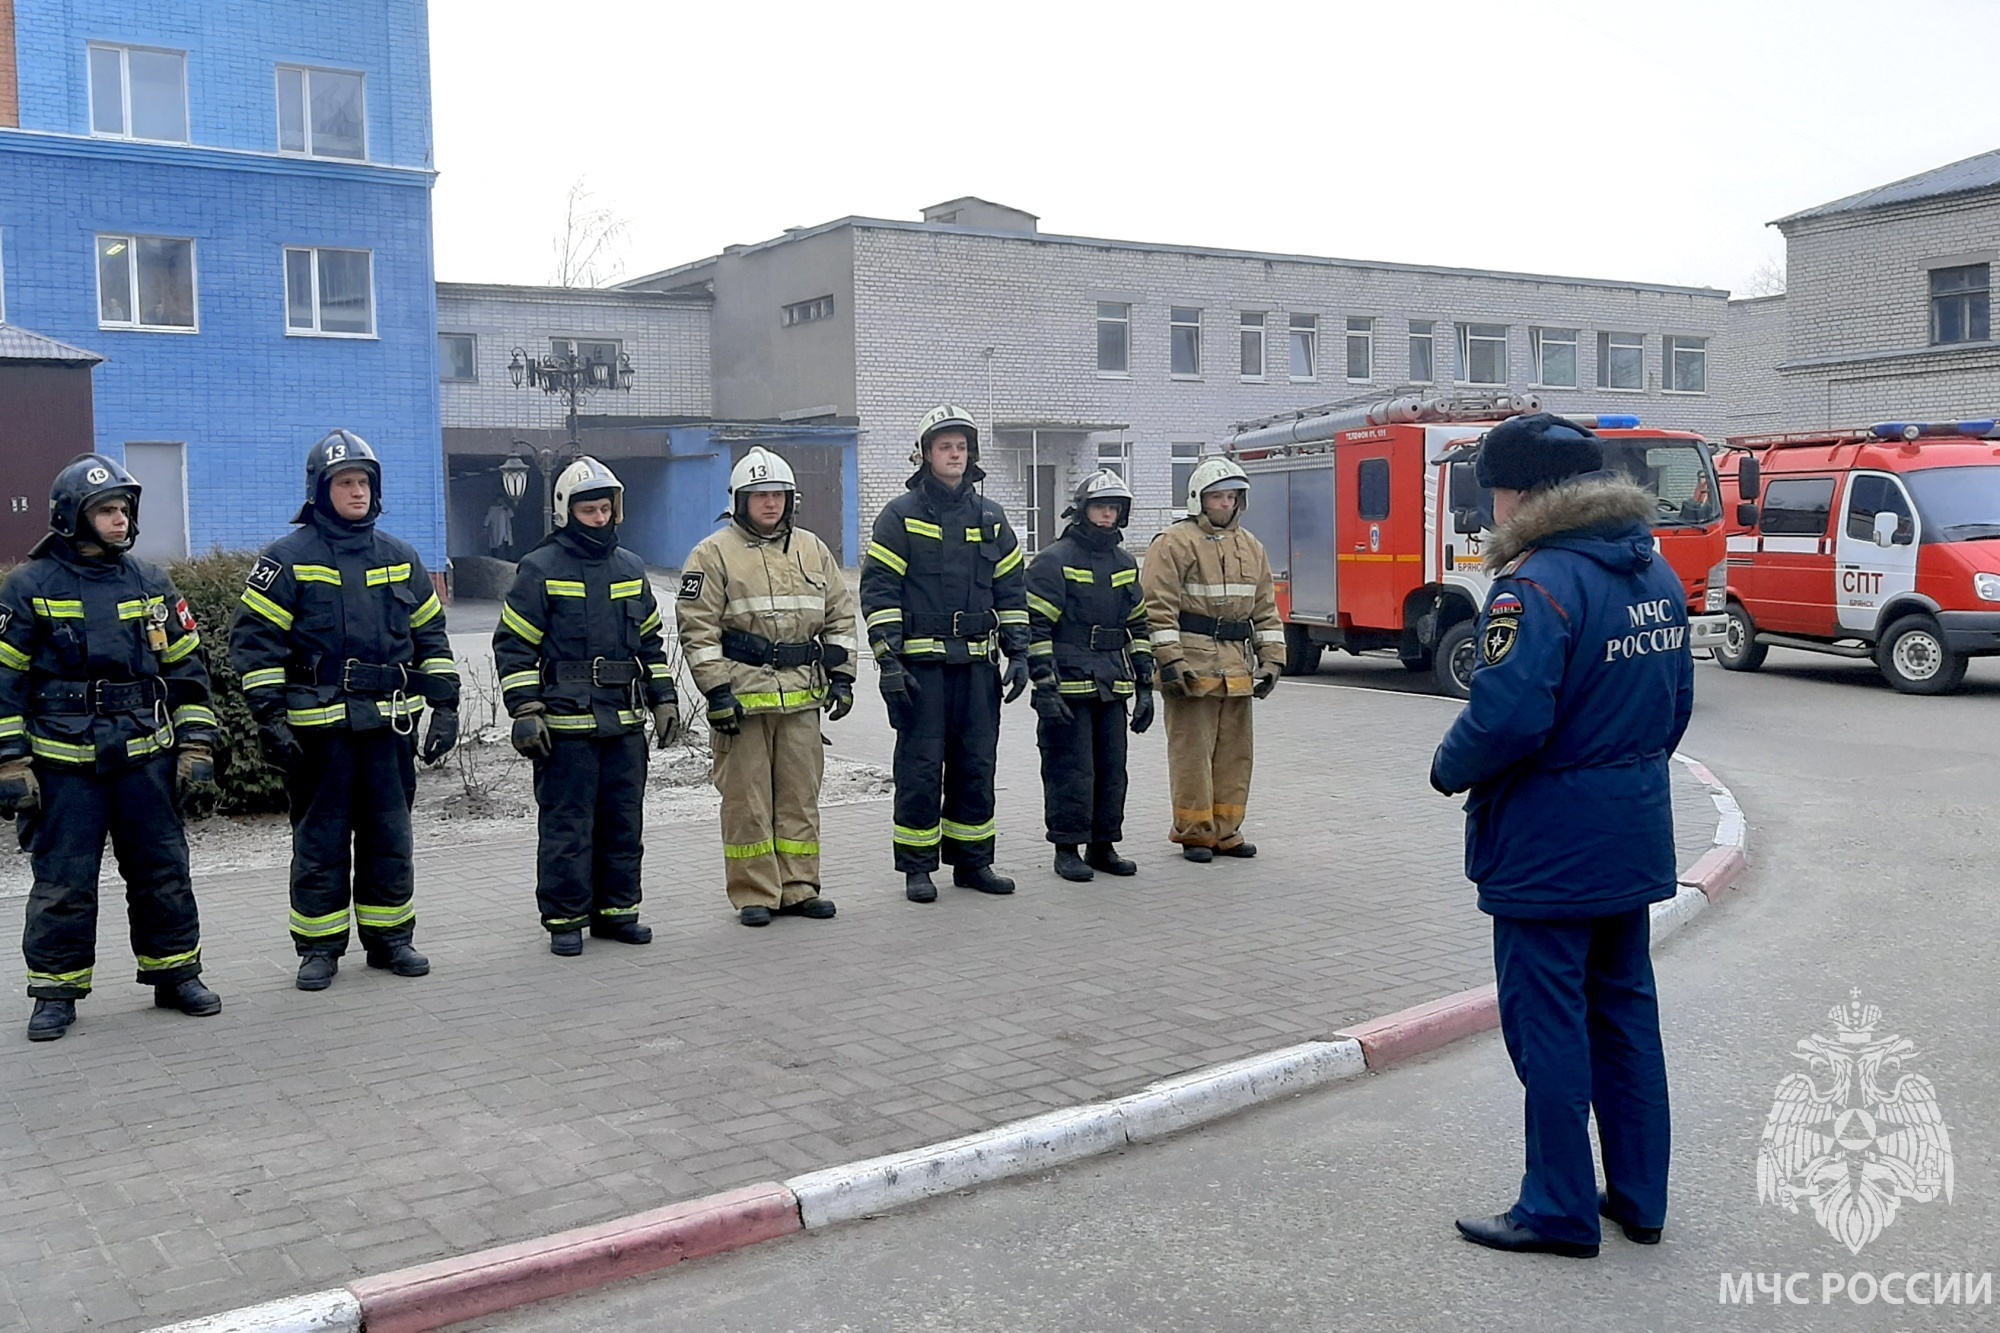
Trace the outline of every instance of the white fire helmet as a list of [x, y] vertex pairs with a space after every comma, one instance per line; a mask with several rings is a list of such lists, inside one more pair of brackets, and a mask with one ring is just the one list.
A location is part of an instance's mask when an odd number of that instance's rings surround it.
[[748, 527], [747, 498], [751, 493], [781, 491], [787, 494], [784, 516], [780, 521], [781, 526], [791, 521], [796, 507], [796, 481], [792, 468], [782, 457], [757, 445], [748, 450], [734, 465], [729, 478], [731, 509], [736, 520]]
[[597, 497], [609, 492], [613, 505], [612, 524], [622, 524], [624, 512], [622, 483], [608, 467], [594, 458], [586, 455], [580, 457], [558, 476], [553, 489], [553, 522], [557, 528], [566, 526], [570, 519], [572, 502]]
[[1238, 501], [1237, 510], [1239, 516], [1247, 507], [1250, 485], [1247, 475], [1234, 460], [1221, 456], [1208, 458], [1197, 465], [1190, 477], [1186, 505], [1187, 517], [1198, 518], [1202, 513], [1202, 495], [1210, 490], [1227, 489], [1243, 492]]
[[1075, 488], [1072, 505], [1065, 512], [1065, 517], [1073, 515], [1087, 520], [1087, 508], [1091, 503], [1112, 502], [1118, 506], [1117, 526], [1122, 528], [1128, 525], [1133, 496], [1129, 487], [1120, 475], [1112, 469], [1104, 468], [1085, 476]]
[[932, 438], [944, 430], [959, 430], [966, 436], [970, 461], [979, 462], [979, 432], [971, 413], [962, 407], [950, 404], [941, 404], [924, 415], [919, 424], [916, 461], [920, 462]]

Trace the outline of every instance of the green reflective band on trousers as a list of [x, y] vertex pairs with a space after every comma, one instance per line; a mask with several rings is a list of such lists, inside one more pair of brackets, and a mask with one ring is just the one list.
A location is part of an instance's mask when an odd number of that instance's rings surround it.
[[379, 931], [391, 929], [412, 922], [416, 914], [413, 901], [399, 906], [379, 906], [356, 903], [353, 909], [357, 923], [361, 928]]
[[65, 973], [47, 973], [32, 971], [26, 972], [28, 986], [70, 987], [88, 991], [91, 987], [94, 969], [89, 967]]
[[897, 825], [893, 829], [893, 841], [904, 845], [918, 847], [935, 847], [941, 844], [944, 833], [943, 825], [933, 826], [927, 829], [914, 829]]
[[823, 686], [802, 690], [775, 692], [754, 692], [736, 695], [737, 700], [746, 711], [757, 711], [796, 707], [823, 702], [828, 692]]
[[349, 928], [349, 912], [344, 909], [319, 917], [306, 917], [295, 911], [290, 912], [290, 930], [292, 934], [313, 939], [345, 935]]
[[588, 924], [591, 918], [587, 915], [575, 917], [543, 917], [543, 923], [546, 928], [552, 931], [565, 931], [581, 927]]
[[608, 907], [594, 911], [597, 917], [606, 919], [628, 917], [637, 917], [640, 910], [636, 905], [631, 907]]
[[975, 825], [964, 824], [945, 819], [941, 825], [942, 835], [962, 843], [976, 842], [993, 839], [996, 834], [996, 822], [991, 820]]
[[164, 971], [185, 966], [198, 961], [201, 953], [200, 945], [185, 952], [163, 957], [150, 957], [143, 955], [136, 955], [137, 968], [142, 972], [153, 972]]
[[807, 842], [778, 838], [773, 840], [773, 845], [777, 853], [792, 856], [818, 856], [820, 852], [820, 845], [817, 841]]
[[726, 860], [744, 860], [773, 854], [776, 849], [775, 839], [766, 839], [755, 843], [738, 845], [725, 843], [723, 849]]

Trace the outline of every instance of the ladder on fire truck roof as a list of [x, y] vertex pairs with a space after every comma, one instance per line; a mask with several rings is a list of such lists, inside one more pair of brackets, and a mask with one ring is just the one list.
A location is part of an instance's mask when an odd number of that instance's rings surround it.
[[1342, 431], [1382, 425], [1493, 421], [1541, 410], [1541, 401], [1536, 395], [1516, 393], [1425, 395], [1421, 386], [1404, 386], [1387, 399], [1371, 394], [1338, 402], [1313, 406], [1238, 424], [1226, 447], [1231, 453], [1329, 441]]
[[1893, 442], [1912, 444], [1925, 440], [1939, 441], [2000, 440], [2000, 419], [1978, 419], [1954, 422], [1883, 422], [1864, 428], [1772, 433], [1728, 437], [1726, 447], [1743, 450], [1758, 450], [1776, 447]]

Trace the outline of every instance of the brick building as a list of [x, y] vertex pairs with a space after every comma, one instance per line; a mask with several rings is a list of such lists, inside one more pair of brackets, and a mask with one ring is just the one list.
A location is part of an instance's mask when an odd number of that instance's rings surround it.
[[442, 568], [444, 520], [431, 219], [432, 164], [427, 16], [424, 0], [357, 0], [339, 7], [279, 0], [0, 0], [0, 274], [8, 320], [105, 357], [95, 376], [96, 447], [124, 460], [148, 487], [142, 550], [169, 557], [213, 546], [252, 547], [280, 535], [299, 504], [304, 451], [334, 425], [366, 437], [385, 461], [386, 523]]
[[714, 409], [722, 417], [855, 422], [860, 427], [860, 511], [870, 517], [903, 486], [915, 420], [937, 401], [959, 401], [987, 424], [988, 489], [1010, 509], [1031, 544], [1053, 536], [1064, 500], [1078, 476], [1102, 464], [1122, 468], [1137, 493], [1133, 528], [1141, 539], [1180, 509], [1185, 478], [1202, 451], [1220, 448], [1237, 422], [1316, 403], [1387, 394], [1409, 384], [1448, 393], [1467, 385], [1537, 391], [1556, 410], [1635, 411], [1650, 423], [1719, 433], [1727, 416], [1713, 386], [1725, 357], [1726, 292], [1711, 289], [1288, 255], [1044, 234], [1033, 214], [968, 197], [926, 209], [920, 222], [848, 217], [624, 283], [625, 289], [709, 296]]

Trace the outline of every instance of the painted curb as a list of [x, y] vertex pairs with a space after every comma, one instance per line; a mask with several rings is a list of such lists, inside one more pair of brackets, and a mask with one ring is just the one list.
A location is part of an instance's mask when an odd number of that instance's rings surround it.
[[1488, 984], [1384, 1015], [1342, 1030], [1335, 1035], [1358, 1042], [1366, 1055], [1368, 1067], [1376, 1071], [1498, 1026], [1497, 986]]
[[592, 1226], [363, 1279], [350, 1284], [366, 1333], [419, 1333], [657, 1270], [674, 1264], [794, 1233], [800, 1229], [799, 1214], [790, 1190], [767, 1182]]
[[360, 1333], [363, 1327], [362, 1305], [349, 1290], [337, 1289], [238, 1309], [157, 1328], [151, 1333]]

